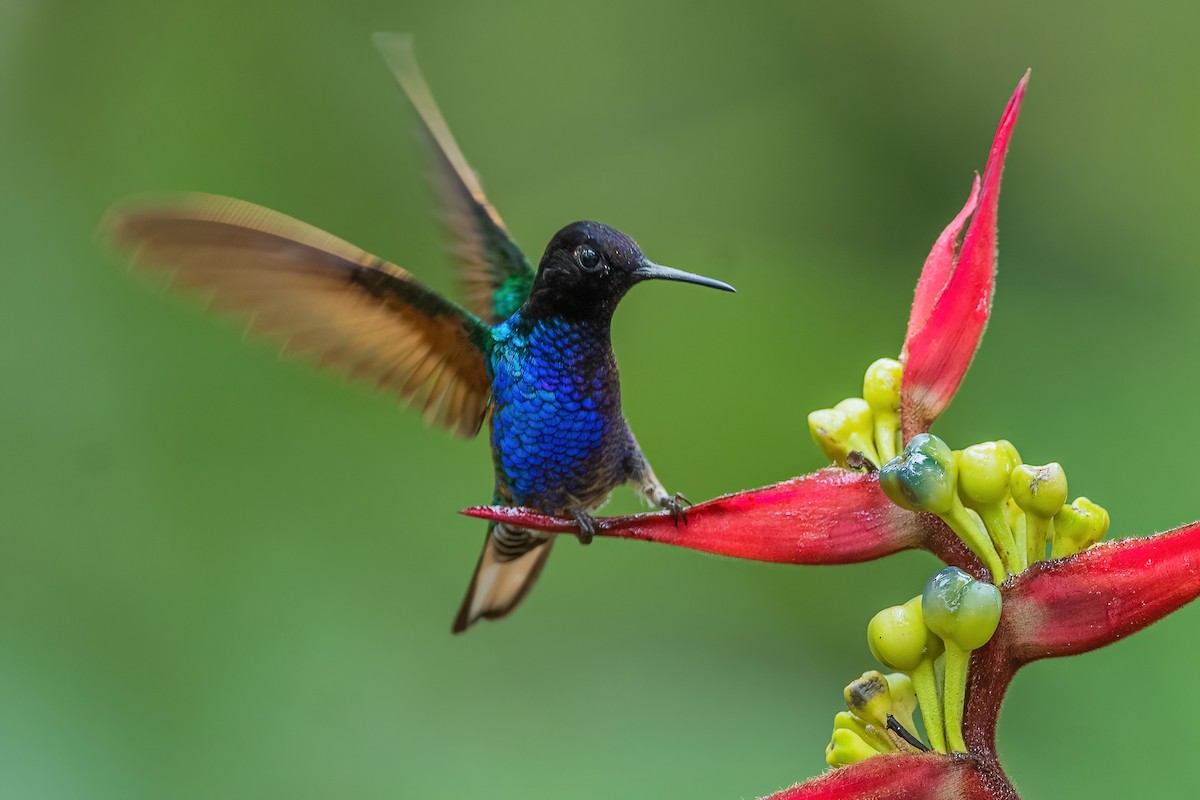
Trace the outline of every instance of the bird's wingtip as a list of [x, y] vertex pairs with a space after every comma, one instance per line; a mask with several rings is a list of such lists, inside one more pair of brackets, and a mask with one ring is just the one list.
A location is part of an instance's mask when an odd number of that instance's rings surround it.
[[411, 59], [413, 55], [414, 36], [410, 33], [402, 32], [376, 31], [371, 34], [371, 39], [376, 49], [389, 63], [401, 59]]

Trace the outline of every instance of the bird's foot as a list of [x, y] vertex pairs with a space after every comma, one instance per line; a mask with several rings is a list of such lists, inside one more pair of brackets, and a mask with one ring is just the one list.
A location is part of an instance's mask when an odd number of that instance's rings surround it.
[[597, 531], [596, 522], [595, 518], [585, 512], [580, 510], [572, 511], [572, 516], [577, 525], [578, 529], [577, 536], [580, 543], [584, 545], [590, 544], [594, 537]]
[[660, 506], [665, 509], [669, 510], [676, 526], [682, 521], [685, 526], [687, 525], [687, 517], [685, 507], [690, 507], [694, 504], [690, 502], [684, 494], [676, 492], [673, 496], [668, 496], [659, 501]]

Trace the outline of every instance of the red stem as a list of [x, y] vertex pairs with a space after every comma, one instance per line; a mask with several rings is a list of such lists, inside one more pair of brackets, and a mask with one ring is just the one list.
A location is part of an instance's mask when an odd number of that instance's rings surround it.
[[919, 513], [918, 517], [922, 533], [922, 547], [936, 556], [948, 565], [959, 567], [978, 580], [988, 580], [990, 574], [978, 559], [948, 525], [935, 515], [930, 513]]
[[1011, 643], [1002, 627], [986, 645], [972, 653], [963, 722], [963, 735], [969, 751], [991, 766], [996, 775], [1004, 776], [996, 751], [996, 726], [1003, 699], [1019, 665], [1011, 655]]

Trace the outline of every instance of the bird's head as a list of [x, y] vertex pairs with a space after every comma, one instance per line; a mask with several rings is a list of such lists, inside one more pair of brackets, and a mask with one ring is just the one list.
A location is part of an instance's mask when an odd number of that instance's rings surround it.
[[546, 248], [530, 295], [528, 309], [531, 313], [586, 318], [603, 318], [611, 315], [618, 302], [633, 285], [644, 280], [659, 279], [687, 282], [733, 292], [734, 288], [723, 282], [657, 264], [647, 259], [635, 241], [618, 230], [596, 222], [584, 221], [570, 224], [559, 231]]

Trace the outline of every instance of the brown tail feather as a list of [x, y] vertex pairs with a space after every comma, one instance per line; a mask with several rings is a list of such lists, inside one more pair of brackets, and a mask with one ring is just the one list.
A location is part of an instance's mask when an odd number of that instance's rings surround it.
[[452, 629], [455, 634], [463, 632], [480, 619], [497, 620], [509, 614], [526, 596], [538, 578], [549, 555], [553, 539], [538, 540], [530, 550], [514, 558], [503, 559], [490, 527], [484, 547], [469, 587]]

